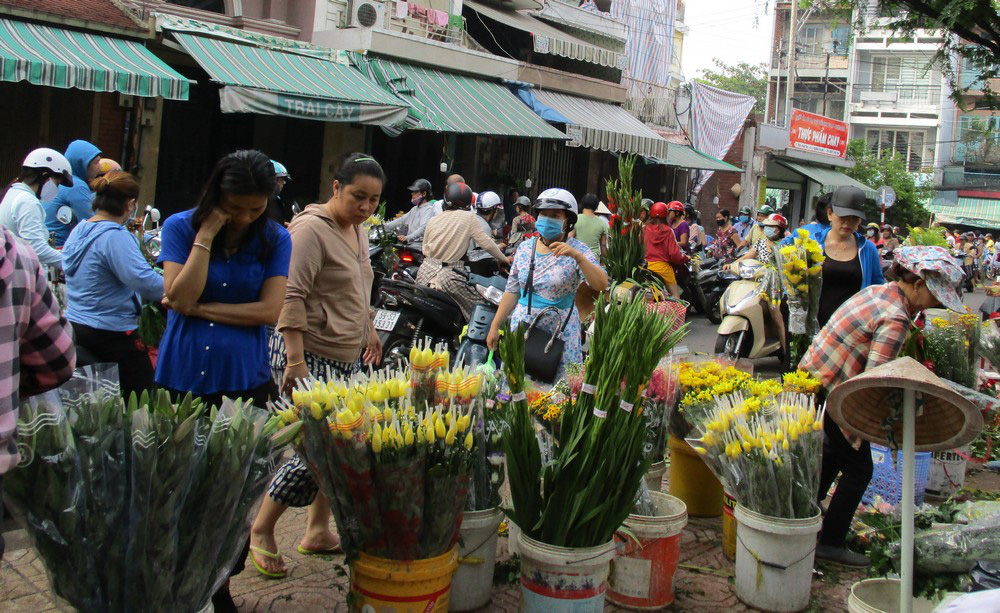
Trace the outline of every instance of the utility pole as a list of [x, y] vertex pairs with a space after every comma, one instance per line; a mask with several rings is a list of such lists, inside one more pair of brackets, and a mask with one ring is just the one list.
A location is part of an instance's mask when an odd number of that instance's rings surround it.
[[824, 81], [824, 86], [822, 102], [822, 115], [827, 117], [827, 98], [829, 82], [829, 75], [831, 52], [826, 52], [825, 72]]
[[792, 100], [794, 88], [794, 76], [796, 60], [796, 44], [797, 6], [798, 0], [791, 0], [791, 10], [789, 34], [788, 61], [788, 73], [786, 87], [785, 120], [784, 127], [789, 128], [792, 109]]

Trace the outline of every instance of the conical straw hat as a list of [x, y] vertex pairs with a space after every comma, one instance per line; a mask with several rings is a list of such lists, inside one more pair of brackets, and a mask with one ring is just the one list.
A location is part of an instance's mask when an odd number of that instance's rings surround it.
[[[886, 446], [897, 447], [902, 446], [902, 390], [909, 389], [917, 391], [916, 438], [916, 451], [938, 451], [949, 450], [969, 443], [982, 431], [984, 424], [979, 407], [953, 390], [943, 381], [913, 358], [904, 357], [870, 370], [839, 385], [831, 392], [827, 401], [827, 411], [837, 424], [848, 432], [865, 440]], [[894, 440], [890, 441], [890, 431]]]

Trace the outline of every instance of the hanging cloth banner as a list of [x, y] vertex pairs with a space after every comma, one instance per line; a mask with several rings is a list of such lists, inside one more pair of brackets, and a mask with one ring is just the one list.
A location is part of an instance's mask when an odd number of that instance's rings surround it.
[[[719, 159], [723, 159], [742, 129], [746, 119], [756, 103], [756, 99], [752, 96], [738, 94], [693, 81], [691, 85], [691, 139], [693, 148]], [[701, 171], [691, 191], [696, 195], [715, 171]]]
[[252, 113], [281, 116], [330, 122], [355, 123], [384, 126], [397, 124], [406, 120], [408, 107], [398, 106], [368, 104], [294, 95], [250, 88], [227, 86], [220, 91], [220, 105], [222, 113]]

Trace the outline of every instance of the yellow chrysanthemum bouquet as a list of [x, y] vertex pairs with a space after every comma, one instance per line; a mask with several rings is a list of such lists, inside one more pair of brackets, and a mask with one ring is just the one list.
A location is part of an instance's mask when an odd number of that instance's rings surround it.
[[709, 416], [687, 440], [742, 505], [763, 515], [782, 518], [807, 518], [815, 516], [819, 510], [816, 500], [819, 485], [822, 444], [822, 411], [816, 409], [812, 395], [784, 392], [775, 397], [772, 405], [762, 408], [750, 397], [738, 392], [717, 398]]
[[754, 390], [760, 394], [750, 394], [759, 400], [766, 396], [772, 396], [781, 391], [780, 384], [774, 387], [775, 382], [755, 382], [751, 374], [734, 366], [731, 362], [721, 360], [683, 361], [677, 364], [677, 383], [679, 390], [677, 407], [669, 416], [669, 432], [679, 438], [685, 438], [694, 428], [705, 420], [715, 405], [715, 398], [738, 391], [742, 391], [753, 382], [756, 386]]
[[821, 245], [809, 236], [808, 231], [801, 229], [797, 232], [792, 244], [779, 249], [776, 256], [780, 271], [783, 290], [786, 296], [789, 310], [788, 333], [788, 349], [790, 353], [790, 363], [795, 366], [807, 350], [813, 336], [819, 331], [818, 316], [819, 301], [822, 284], [822, 265], [825, 259]]
[[384, 371], [338, 379], [301, 381], [292, 395], [292, 402], [283, 401], [277, 410], [283, 421], [303, 421], [297, 449], [331, 503], [344, 549], [350, 560], [360, 552], [397, 560], [422, 559], [441, 555], [455, 545], [460, 518], [467, 501], [474, 456], [484, 438], [480, 398], [481, 374], [447, 370], [447, 352], [433, 352], [424, 346], [415, 353], [410, 373]]

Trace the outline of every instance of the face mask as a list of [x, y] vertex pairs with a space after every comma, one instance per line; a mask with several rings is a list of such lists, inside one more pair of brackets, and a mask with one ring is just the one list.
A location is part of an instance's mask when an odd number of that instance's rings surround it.
[[138, 210], [138, 204], [136, 203], [133, 207], [125, 223], [127, 224], [130, 223], [136, 219]]
[[870, 230], [867, 232], [868, 236], [874, 236], [875, 234], [876, 233], [872, 230]]
[[765, 227], [763, 231], [766, 238], [773, 240], [777, 238], [780, 234], [780, 230], [776, 227]]
[[536, 229], [543, 238], [547, 240], [553, 240], [559, 238], [563, 233], [563, 222], [559, 220], [548, 217], [539, 217], [537, 220], [535, 225]]
[[58, 192], [58, 186], [53, 179], [48, 179], [43, 185], [40, 191], [39, 200], [43, 202], [49, 201], [55, 198]]
[[417, 197], [411, 198], [411, 204], [415, 206], [417, 206], [422, 203], [423, 199], [424, 198], [419, 196]]
[[749, 221], [749, 216], [747, 215], [742, 215], [738, 218], [740, 222], [744, 222], [744, 223]]

